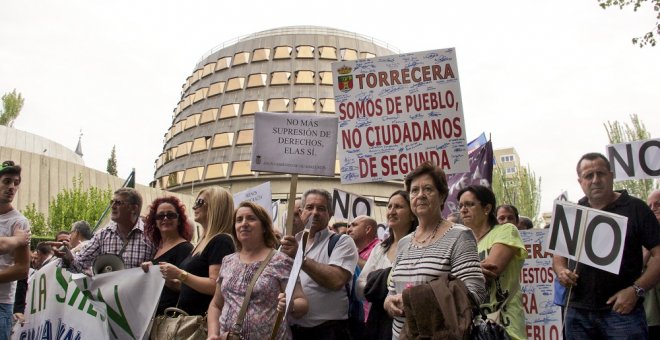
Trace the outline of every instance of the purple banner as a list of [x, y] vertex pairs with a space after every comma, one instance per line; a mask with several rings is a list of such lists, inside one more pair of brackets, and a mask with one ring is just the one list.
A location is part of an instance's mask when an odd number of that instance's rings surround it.
[[443, 216], [447, 216], [454, 211], [458, 211], [457, 194], [460, 189], [470, 185], [482, 185], [491, 188], [493, 167], [493, 156], [492, 141], [488, 142], [480, 146], [469, 154], [469, 162], [470, 172], [457, 174], [448, 175], [448, 182], [449, 192], [445, 204], [443, 212]]

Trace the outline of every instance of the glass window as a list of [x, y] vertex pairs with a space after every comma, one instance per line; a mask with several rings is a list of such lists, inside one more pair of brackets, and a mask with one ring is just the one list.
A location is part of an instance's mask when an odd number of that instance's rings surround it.
[[157, 183], [158, 183], [160, 189], [164, 189], [163, 190], [167, 188], [168, 176], [164, 176], [160, 178], [159, 178]]
[[212, 147], [212, 148], [216, 148], [225, 147], [233, 145], [233, 141], [234, 133], [219, 133], [214, 136]]
[[236, 145], [252, 144], [253, 138], [253, 130], [242, 130], [238, 132], [238, 136], [237, 138]]
[[294, 101], [294, 112], [314, 112], [316, 111], [315, 106], [315, 100], [314, 98], [310, 98], [304, 97], [306, 98], [295, 98]]
[[168, 176], [168, 185], [166, 186], [170, 187], [178, 185], [182, 182], [184, 171], [177, 171], [179, 172], [170, 173]]
[[264, 101], [260, 100], [255, 100], [251, 101], [248, 101], [244, 102], [243, 109], [241, 115], [252, 115], [256, 112], [262, 112], [263, 110], [263, 105]]
[[205, 77], [214, 72], [216, 65], [216, 63], [215, 62], [211, 62], [213, 63], [206, 64], [203, 69], [202, 77]]
[[204, 111], [201, 113], [201, 117], [199, 123], [200, 125], [203, 124], [215, 121], [217, 117], [218, 109], [216, 108], [211, 108], [213, 109], [208, 109]]
[[225, 92], [228, 92], [243, 89], [245, 78], [243, 77], [234, 77], [236, 78], [231, 78], [228, 80]]
[[288, 98], [274, 98], [268, 100], [268, 107], [267, 111], [272, 112], [288, 112], [288, 108], [289, 100]]
[[250, 54], [249, 52], [239, 52], [234, 55], [233, 66], [242, 65], [240, 64], [245, 64], [248, 62]]
[[295, 83], [298, 84], [314, 84], [314, 72], [312, 71], [307, 70], [303, 70], [301, 71], [297, 71], [296, 74]]
[[196, 126], [199, 124], [200, 116], [201, 118], [201, 113], [197, 113], [188, 117], [185, 121], [186, 122], [185, 125], [184, 130], [186, 130]]
[[223, 81], [219, 82], [217, 82], [210, 85], [209, 90], [207, 96], [210, 97], [223, 93], [225, 82]]
[[205, 98], [206, 98], [206, 95], [209, 89], [208, 87], [204, 87], [197, 90], [194, 94], [193, 103], [199, 102]]
[[319, 47], [319, 58], [323, 59], [327, 59], [336, 60], [337, 58], [336, 48], [335, 47], [325, 46], [321, 46], [323, 47]]
[[247, 87], [249, 88], [256, 87], [261, 87], [266, 85], [266, 82], [267, 74], [259, 73], [261, 74], [253, 74], [249, 75]]
[[320, 99], [321, 108], [321, 112], [326, 113], [334, 113], [335, 111], [335, 100], [330, 98], [322, 98], [324, 99]]
[[314, 48], [313, 46], [305, 45], [301, 45], [296, 48], [297, 50], [297, 58], [314, 58]]
[[320, 83], [323, 85], [333, 85], [333, 79], [332, 72], [330, 71], [321, 71], [323, 72], [319, 72], [320, 79], [321, 79]]
[[360, 59], [367, 59], [374, 58], [376, 55], [374, 53], [366, 52], [360, 52]]
[[283, 59], [290, 58], [292, 50], [292, 47], [288, 46], [276, 46], [275, 49], [274, 55], [274, 59]]
[[208, 146], [210, 138], [204, 137], [199, 137], [194, 140], [192, 144], [191, 153], [199, 152], [200, 151], [204, 151], [208, 149]]
[[199, 68], [201, 69], [196, 70], [192, 75], [191, 81], [191, 85], [197, 82], [200, 78], [203, 71], [203, 69]]
[[231, 177], [232, 176], [242, 176], [251, 175], [252, 173], [250, 169], [251, 165], [251, 161], [236, 161], [232, 163]]
[[228, 168], [228, 163], [216, 163], [214, 164], [208, 164], [206, 172], [205, 179], [209, 179], [222, 178], [226, 177]]
[[217, 60], [215, 71], [218, 71], [223, 70], [228, 68], [231, 62], [232, 57], [224, 57]]
[[185, 170], [184, 175], [183, 183], [188, 183], [201, 180], [204, 168], [205, 167], [194, 167]]
[[270, 54], [271, 50], [268, 48], [262, 48], [260, 49], [255, 49], [253, 52], [252, 62], [264, 61], [270, 59]]
[[239, 108], [239, 104], [226, 104], [221, 107], [220, 114], [220, 119], [228, 118], [237, 116]]
[[270, 85], [282, 85], [286, 84], [286, 85], [290, 84], [290, 80], [291, 72], [281, 71], [271, 72], [271, 78]]
[[353, 49], [349, 49], [345, 48], [340, 50], [341, 54], [342, 60], [357, 60], [357, 51]]
[[179, 158], [187, 155], [190, 153], [191, 145], [192, 147], [192, 142], [185, 142], [183, 143], [178, 145], [176, 149], [176, 158]]

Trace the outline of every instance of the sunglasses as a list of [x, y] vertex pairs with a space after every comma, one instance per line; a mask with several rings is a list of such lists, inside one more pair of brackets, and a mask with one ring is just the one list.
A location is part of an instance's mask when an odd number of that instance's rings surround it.
[[174, 212], [169, 212], [162, 214], [158, 214], [155, 216], [156, 220], [163, 220], [166, 218], [169, 220], [174, 220], [178, 218], [179, 216], [179, 214]]
[[202, 207], [207, 202], [204, 199], [200, 198], [198, 198], [195, 202], [192, 208], [195, 209]]

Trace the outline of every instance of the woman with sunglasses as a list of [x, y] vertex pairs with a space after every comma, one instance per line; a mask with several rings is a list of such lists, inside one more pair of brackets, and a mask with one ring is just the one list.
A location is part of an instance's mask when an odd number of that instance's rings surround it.
[[219, 186], [211, 186], [200, 191], [193, 207], [195, 221], [200, 224], [203, 230], [201, 238], [192, 251], [179, 266], [165, 262], [160, 262], [161, 273], [166, 280], [172, 282], [180, 287], [180, 293], [177, 307], [190, 315], [205, 315], [215, 291], [216, 281], [220, 271], [222, 261], [225, 256], [234, 253], [235, 248], [232, 236], [234, 203], [231, 193]]
[[[157, 248], [153, 261], [142, 263], [142, 267], [146, 272], [151, 264], [157, 264], [161, 262], [166, 262], [178, 266], [189, 255], [193, 248], [190, 242], [192, 235], [192, 227], [189, 222], [185, 212], [185, 208], [179, 199], [173, 196], [168, 196], [155, 199], [149, 207], [149, 212], [146, 218], [145, 225], [145, 233]], [[166, 281], [159, 302], [157, 310], [157, 315], [162, 315], [166, 308], [175, 306], [179, 297], [179, 288], [173, 281]]]

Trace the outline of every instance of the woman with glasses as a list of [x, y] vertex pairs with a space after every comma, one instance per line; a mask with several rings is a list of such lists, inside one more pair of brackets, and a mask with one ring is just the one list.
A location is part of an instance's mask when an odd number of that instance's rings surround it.
[[496, 199], [494, 194], [489, 188], [478, 185], [462, 188], [457, 195], [461, 216], [466, 226], [472, 229], [477, 240], [479, 254], [482, 261], [482, 271], [487, 280], [487, 287], [488, 295], [480, 307], [485, 314], [499, 312], [499, 323], [504, 325], [509, 336], [513, 339], [526, 339], [525, 322], [525, 316], [522, 303], [522, 296], [519, 280], [524, 260], [528, 256], [516, 226], [510, 223], [498, 224], [496, 216]]
[[406, 321], [403, 297], [403, 291], [414, 286], [428, 283], [444, 274], [450, 274], [462, 281], [476, 301], [482, 301], [485, 294], [485, 284], [478, 257], [475, 237], [469, 228], [442, 219], [442, 211], [448, 192], [448, 188], [445, 174], [440, 168], [429, 162], [425, 162], [406, 176], [405, 186], [410, 198], [410, 208], [419, 221], [417, 229], [400, 240], [397, 247], [397, 255], [392, 268], [388, 289], [389, 293], [384, 303], [384, 309], [394, 318], [392, 326], [393, 339], [397, 339]]
[[[147, 272], [150, 265], [165, 262], [178, 266], [189, 255], [193, 248], [190, 242], [192, 235], [192, 227], [189, 222], [185, 212], [185, 208], [179, 199], [173, 196], [156, 198], [149, 207], [149, 212], [146, 218], [145, 225], [145, 233], [157, 248], [156, 254], [151, 262], [146, 262], [142, 264], [142, 268]], [[175, 307], [179, 297], [179, 289], [178, 285], [171, 281], [166, 281], [159, 302], [157, 310], [157, 315], [162, 315], [166, 307]]]
[[216, 281], [220, 271], [222, 261], [225, 256], [234, 253], [235, 249], [233, 240], [230, 234], [233, 227], [233, 216], [234, 204], [232, 196], [227, 190], [218, 186], [211, 186], [200, 191], [193, 207], [195, 221], [200, 224], [203, 230], [201, 238], [192, 251], [179, 266], [164, 262], [159, 263], [163, 277], [167, 280], [172, 282], [180, 287], [180, 292], [177, 307], [190, 315], [205, 315], [215, 291]]

